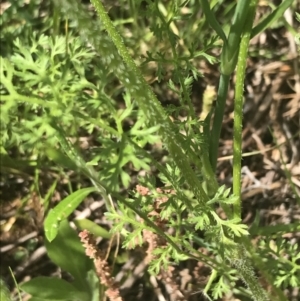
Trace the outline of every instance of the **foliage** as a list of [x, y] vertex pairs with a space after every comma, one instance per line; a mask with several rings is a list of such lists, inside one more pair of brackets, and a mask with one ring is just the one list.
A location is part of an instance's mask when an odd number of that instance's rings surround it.
[[[117, 110], [112, 106], [114, 102], [102, 90], [108, 79], [104, 73], [96, 72], [93, 79], [97, 85], [86, 79], [86, 73], [90, 72], [92, 58], [96, 56], [95, 52], [89, 48], [83, 48], [81, 40], [77, 38], [56, 37], [53, 39], [44, 35], [39, 36], [33, 35], [30, 41], [29, 47], [25, 47], [18, 37], [15, 41], [15, 50], [10, 59], [1, 57], [1, 77], [2, 81], [1, 92], [3, 101], [1, 119], [2, 153], [6, 150], [18, 146], [19, 155], [26, 154], [35, 154], [40, 160], [48, 156], [65, 165], [68, 161], [54, 148], [57, 143], [57, 134], [54, 124], [61, 125], [69, 129], [70, 136], [77, 136], [78, 129], [82, 128], [87, 133], [91, 133], [100, 127], [99, 135], [97, 141], [100, 145], [100, 151], [95, 155], [91, 152], [92, 157], [89, 164], [100, 164], [102, 178], [106, 180], [108, 186], [119, 189], [119, 177], [126, 188], [129, 184], [129, 176], [123, 169], [131, 162], [136, 169], [149, 169], [147, 161], [132, 155], [131, 145], [125, 145], [123, 130], [121, 126], [129, 115], [134, 118], [134, 104], [128, 94], [124, 95], [126, 108]], [[156, 140], [155, 135], [151, 135], [156, 129], [144, 129], [145, 117], [138, 112], [137, 121], [127, 134], [137, 143], [143, 147], [148, 142], [152, 143]], [[110, 126], [111, 121], [116, 123], [116, 128]], [[19, 127], [19, 120], [22, 120], [22, 128]], [[110, 112], [109, 118], [102, 118]]]
[[52, 277], [37, 277], [21, 285], [21, 289], [34, 297], [31, 300], [39, 299], [40, 300], [99, 300], [99, 288], [96, 275], [95, 274], [92, 267], [92, 263], [85, 255], [84, 249], [82, 246], [76, 233], [69, 225], [67, 221], [62, 222], [56, 237], [51, 243], [46, 242], [46, 246], [48, 255], [55, 264], [71, 274], [74, 280], [70, 283], [65, 280]]
[[4, 301], [8, 301], [12, 300], [10, 298], [9, 290], [6, 285], [4, 281], [1, 278], [0, 280], [0, 299]]
[[[269, 240], [263, 240], [257, 248], [252, 246], [249, 235], [255, 236], [241, 220], [240, 165], [235, 164], [234, 177], [234, 190], [218, 185], [215, 173], [219, 138], [230, 76], [238, 65], [237, 94], [242, 94], [246, 59], [249, 40], [279, 18], [292, 1], [286, 0], [254, 28], [253, 21], [257, 1], [241, 1], [229, 11], [229, 18], [222, 27], [217, 20], [219, 5], [215, 0], [211, 6], [206, 0], [200, 1], [204, 17], [198, 18], [199, 5], [194, 1], [171, 1], [169, 5], [159, 1], [146, 1], [147, 9], [142, 11], [141, 2], [131, 3], [128, 12], [136, 23], [141, 22], [141, 32], [150, 34], [150, 48], [143, 54], [138, 47], [128, 50], [125, 45], [132, 42], [126, 38], [126, 27], [118, 24], [118, 13], [112, 23], [101, 2], [92, 1], [100, 20], [91, 17], [86, 8], [77, 1], [53, 1], [52, 8], [55, 16], [61, 15], [61, 19], [46, 20], [50, 27], [42, 32], [31, 32], [26, 26], [21, 30], [27, 33], [21, 39], [20, 32], [10, 35], [14, 47], [7, 47], [1, 58], [1, 133], [2, 139], [1, 154], [18, 159], [34, 157], [39, 168], [55, 164], [63, 170], [70, 170], [91, 181], [93, 187], [79, 187], [48, 213], [44, 223], [47, 253], [52, 261], [74, 277], [70, 283], [62, 279], [38, 277], [22, 285], [22, 289], [33, 296], [31, 300], [99, 300], [97, 276], [78, 239], [67, 220], [88, 194], [99, 193], [106, 202], [106, 218], [113, 223], [111, 233], [120, 235], [124, 249], [130, 249], [148, 242], [149, 272], [157, 275], [172, 264], [191, 259], [202, 261], [214, 271], [203, 292], [216, 300], [222, 297], [236, 285], [238, 278], [242, 278], [248, 289], [237, 288], [255, 300], [268, 300], [267, 295], [255, 277], [255, 269], [264, 275], [272, 289], [278, 293], [278, 300], [286, 300], [280, 289], [299, 286], [299, 256], [292, 256], [298, 246], [287, 246], [280, 239], [275, 248]], [[192, 84], [202, 75], [196, 67], [201, 58], [212, 64], [219, 62], [221, 72], [216, 107], [200, 122], [191, 99]], [[163, 107], [140, 71], [153, 63], [158, 82], [168, 77], [168, 88], [179, 100], [179, 106]], [[150, 173], [151, 169], [156, 171], [163, 186], [159, 188], [154, 177], [137, 178], [139, 186], [132, 190], [132, 172], [146, 171]], [[146, 150], [159, 144], [163, 145], [168, 154], [163, 163]], [[93, 136], [92, 144], [83, 156], [79, 137]], [[238, 130], [235, 139], [235, 160], [240, 162], [241, 134]], [[4, 13], [3, 22], [9, 22], [13, 11], [20, 7], [21, 0]], [[208, 24], [215, 30], [215, 34], [198, 38], [201, 30], [208, 35]], [[77, 222], [78, 228], [95, 226], [89, 221]], [[198, 251], [199, 246], [206, 248], [212, 255], [208, 256]], [[234, 130], [241, 129], [242, 110], [235, 115], [241, 117]], [[225, 212], [226, 219], [220, 217], [216, 212], [217, 206]], [[96, 232], [107, 238], [112, 236], [99, 228]], [[142, 33], [132, 37], [141, 46]], [[31, 9], [35, 12], [40, 2], [34, 0]], [[220, 59], [213, 54], [214, 49], [221, 50]], [[62, 24], [70, 26], [63, 34], [60, 28]], [[242, 109], [242, 98], [237, 97], [235, 101]], [[128, 21], [134, 31], [139, 27], [132, 21]], [[274, 271], [274, 259], [281, 262]], [[258, 256], [263, 256], [264, 263], [258, 261]], [[211, 113], [215, 116], [210, 128]], [[288, 258], [282, 258], [283, 253], [290, 254]], [[7, 29], [1, 39], [11, 32]], [[178, 119], [183, 113], [185, 121]], [[15, 168], [9, 160], [8, 167]], [[149, 19], [149, 26], [143, 23]], [[183, 24], [183, 31], [177, 30]], [[165, 149], [159, 149], [160, 156]], [[185, 15], [183, 8], [190, 12]]]

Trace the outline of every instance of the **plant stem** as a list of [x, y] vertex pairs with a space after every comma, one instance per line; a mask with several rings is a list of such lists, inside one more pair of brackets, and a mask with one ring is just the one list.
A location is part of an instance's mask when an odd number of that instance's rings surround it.
[[236, 79], [235, 95], [234, 106], [234, 130], [233, 153], [233, 192], [238, 198], [233, 205], [233, 214], [234, 218], [241, 218], [241, 171], [242, 149], [242, 128], [243, 106], [243, 92], [245, 75], [246, 69], [248, 46], [250, 39], [253, 21], [254, 19], [257, 0], [252, 0], [248, 12], [248, 16], [245, 25], [240, 45], [237, 68]]
[[[252, 258], [248, 260], [250, 261], [251, 260], [253, 264], [260, 272], [263, 277], [268, 283], [272, 288], [273, 294], [277, 298], [274, 300], [283, 301], [288, 301], [283, 292], [279, 288], [274, 285], [275, 281], [272, 276], [273, 275], [269, 274], [268, 270], [264, 261], [261, 257], [257, 252], [252, 244], [251, 240], [247, 237], [241, 237], [241, 242], [251, 257]], [[246, 256], [246, 253], [245, 255], [242, 256]]]
[[244, 247], [241, 247], [239, 251], [238, 259], [235, 259], [231, 260], [232, 265], [236, 268], [242, 278], [242, 279], [248, 287], [251, 292], [251, 296], [253, 300], [258, 301], [268, 301], [269, 299], [266, 292], [263, 289], [258, 281], [256, 277], [253, 269], [251, 265], [250, 261], [246, 256], [245, 252]]
[[211, 132], [210, 147], [210, 162], [212, 166], [212, 171], [216, 170], [218, 150], [219, 140], [222, 124], [230, 76], [234, 70], [236, 66], [240, 44], [241, 35], [243, 32], [249, 9], [249, 1], [238, 1], [233, 18], [232, 24], [229, 31], [228, 39], [224, 39], [219, 27], [219, 25], [211, 15], [212, 13], [206, 0], [200, 0], [207, 20], [210, 24], [222, 38], [224, 43], [221, 55], [221, 65], [220, 63], [221, 74], [219, 84], [218, 93], [212, 130]]
[[117, 48], [119, 54], [129, 69], [131, 78], [126, 78], [124, 85], [127, 85], [134, 96], [138, 104], [145, 115], [149, 117], [148, 122], [152, 125], [160, 125], [160, 134], [170, 153], [170, 155], [182, 173], [198, 201], [204, 205], [209, 200], [208, 197], [204, 191], [199, 180], [190, 165], [190, 158], [196, 155], [192, 153], [191, 149], [188, 149], [186, 154], [183, 152], [185, 141], [177, 131], [162, 107], [154, 93], [146, 82], [132, 57], [124, 44], [121, 36], [117, 31], [112, 22], [105, 11], [101, 2], [96, 0], [91, 0], [91, 1], [100, 17], [103, 24], [113, 42]]
[[209, 150], [210, 156], [210, 161], [212, 168], [212, 169], [215, 173], [216, 169], [217, 162], [219, 143], [219, 139], [222, 126], [222, 124], [224, 112], [226, 101], [227, 94], [229, 83], [230, 75], [221, 74], [219, 83], [217, 99], [216, 103], [215, 112], [211, 134]]

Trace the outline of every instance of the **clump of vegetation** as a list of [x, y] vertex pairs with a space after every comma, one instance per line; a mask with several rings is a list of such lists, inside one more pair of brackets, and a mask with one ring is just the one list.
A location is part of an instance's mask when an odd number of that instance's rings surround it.
[[[231, 300], [236, 295], [242, 300], [287, 300], [287, 291], [299, 286], [300, 268], [297, 241], [286, 238], [285, 234], [299, 231], [299, 221], [292, 221], [288, 224], [262, 225], [258, 213], [251, 224], [243, 221], [242, 176], [244, 86], [251, 39], [277, 24], [287, 9], [295, 9], [291, 0], [286, 0], [276, 7], [272, 7], [264, 18], [255, 18], [259, 9], [257, 0], [245, 1], [157, 1], [123, 1], [118, 5], [92, 0], [89, 6], [74, 0], [54, 1], [49, 4], [37, 0], [25, 5], [22, 0], [13, 2], [3, 13], [3, 23], [7, 25], [0, 38], [6, 43], [1, 58], [1, 122], [3, 183], [22, 177], [31, 185], [22, 191], [26, 196], [18, 210], [21, 215], [29, 205], [35, 213], [35, 229], [44, 230], [43, 244], [51, 261], [68, 275], [62, 278], [42, 273], [18, 286], [19, 290], [31, 295], [31, 300], [104, 300], [105, 296], [111, 300], [130, 300], [125, 294], [128, 279], [133, 282], [143, 277], [143, 290], [159, 281], [165, 285], [165, 294], [171, 300], [193, 300], [196, 292], [208, 300]], [[233, 73], [234, 77], [233, 134], [230, 139], [233, 143], [232, 183], [221, 183], [217, 166], [221, 133]], [[91, 219], [73, 219], [86, 198], [96, 199], [100, 196], [105, 207], [101, 217], [109, 226], [109, 231]], [[209, 86], [193, 100], [193, 88], [200, 80], [206, 84], [203, 64], [219, 66], [219, 83]], [[143, 257], [139, 275], [121, 269], [132, 251]], [[284, 168], [296, 203], [299, 207], [299, 192], [291, 173]], [[109, 240], [108, 244], [98, 245], [98, 237]], [[174, 100], [173, 105], [165, 103], [170, 94]], [[53, 204], [57, 191], [60, 195], [58, 204]]]

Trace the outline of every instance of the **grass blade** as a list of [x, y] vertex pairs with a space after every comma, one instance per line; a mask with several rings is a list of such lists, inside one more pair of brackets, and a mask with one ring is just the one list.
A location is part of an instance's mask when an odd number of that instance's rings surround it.
[[225, 43], [227, 39], [224, 32], [215, 17], [215, 14], [213, 14], [210, 8], [210, 6], [207, 0], [200, 0], [201, 4], [206, 20], [209, 24], [216, 32]]
[[288, 0], [284, 1], [271, 13], [263, 20], [256, 26], [253, 29], [251, 34], [251, 38], [252, 38], [263, 31], [267, 28], [271, 26], [272, 22], [273, 23], [281, 17], [285, 11], [293, 2], [293, 0]]

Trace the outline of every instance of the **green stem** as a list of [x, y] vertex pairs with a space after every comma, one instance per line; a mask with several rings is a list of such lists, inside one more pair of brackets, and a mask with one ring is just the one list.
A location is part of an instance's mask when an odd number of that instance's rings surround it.
[[203, 288], [203, 292], [207, 295], [209, 290], [210, 290], [213, 282], [216, 278], [218, 275], [218, 274], [217, 270], [215, 270], [213, 269], [210, 276], [208, 281], [204, 289]]
[[[168, 119], [167, 119], [159, 102], [155, 95], [146, 82], [141, 72], [138, 68], [135, 62], [127, 49], [121, 36], [116, 29], [113, 24], [106, 12], [100, 0], [91, 0], [100, 18], [112, 41], [115, 45], [118, 50], [119, 55], [120, 55], [125, 63], [129, 68], [132, 72], [136, 78], [136, 82], [139, 86], [136, 87], [139, 91], [143, 89], [144, 95], [145, 96], [149, 97], [150, 104], [145, 101], [146, 100], [137, 99], [138, 104], [140, 105], [144, 113], [148, 113], [151, 117], [149, 119], [150, 123], [153, 119], [158, 124], [164, 124], [168, 123]], [[128, 82], [131, 79], [127, 79]]]
[[220, 65], [221, 73], [228, 75], [232, 74], [236, 66], [241, 37], [244, 30], [245, 21], [246, 21], [249, 9], [249, 1], [238, 1], [233, 18], [232, 23], [228, 37], [228, 40], [224, 43], [221, 55], [221, 63]]
[[210, 161], [212, 168], [212, 169], [215, 173], [216, 169], [217, 161], [219, 145], [219, 139], [222, 126], [222, 124], [224, 112], [226, 101], [227, 94], [229, 83], [230, 75], [221, 74], [220, 78], [217, 98], [214, 117], [213, 124], [211, 132], [210, 144], [209, 149], [210, 157]]
[[239, 254], [240, 259], [235, 259], [231, 260], [232, 265], [236, 268], [240, 275], [242, 279], [248, 287], [251, 292], [251, 296], [253, 300], [258, 301], [269, 301], [268, 295], [267, 294], [263, 289], [258, 281], [256, 277], [253, 269], [249, 260], [247, 259], [245, 254]]
[[233, 212], [234, 218], [241, 218], [241, 171], [242, 149], [242, 128], [243, 106], [243, 93], [244, 83], [247, 61], [248, 44], [249, 44], [251, 33], [257, 2], [257, 0], [252, 0], [248, 12], [248, 16], [245, 24], [244, 31], [242, 37], [239, 51], [237, 68], [236, 79], [235, 95], [234, 106], [234, 130], [233, 153], [233, 192], [238, 198], [233, 205]]
[[[221, 72], [217, 99], [210, 142], [210, 161], [214, 172], [216, 170], [218, 150], [219, 140], [222, 124], [230, 76], [235, 69], [238, 57], [238, 53], [240, 45], [241, 35], [243, 33], [245, 24], [250, 7], [249, 6], [249, 1], [238, 1], [237, 4], [234, 15], [233, 20], [227, 40], [224, 40], [224, 43], [221, 56], [221, 62], [220, 66]], [[205, 1], [201, 1], [204, 11], [207, 18], [211, 12], [206, 6]], [[215, 24], [211, 24], [215, 30], [218, 28]]]
[[[184, 139], [177, 132], [169, 118], [150, 87], [146, 82], [137, 66], [123, 42], [121, 35], [119, 34], [105, 11], [101, 2], [96, 0], [91, 0], [91, 1], [99, 15], [104, 26], [113, 42], [117, 48], [119, 54], [131, 72], [131, 78], [126, 78], [124, 85], [129, 87], [138, 104], [145, 115], [149, 117], [148, 121], [152, 125], [160, 125], [160, 134], [170, 153], [170, 155], [182, 173], [198, 201], [204, 205], [209, 200], [208, 197], [201, 186], [201, 184], [195, 173], [191, 167], [189, 159], [193, 155], [191, 150], [187, 150], [186, 155], [183, 151], [185, 143]], [[133, 81], [130, 86], [128, 84], [131, 80]], [[133, 83], [135, 83], [134, 90], [132, 87]]]
[[[252, 245], [251, 240], [247, 237], [241, 237], [241, 242], [251, 257], [251, 260], [255, 267], [258, 269], [262, 276], [264, 280], [266, 280], [268, 284], [272, 287], [273, 296], [276, 296], [276, 299], [274, 297], [274, 301], [276, 300], [280, 301], [288, 301], [283, 292], [273, 284], [275, 283], [274, 278], [275, 277], [271, 276], [268, 272], [268, 269], [263, 259], [258, 253], [254, 246]], [[246, 257], [246, 254], [242, 255]], [[247, 260], [250, 261], [250, 259]]]

